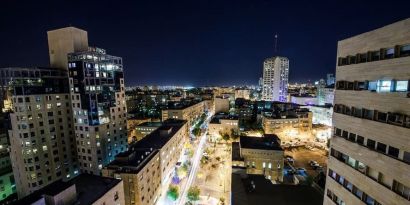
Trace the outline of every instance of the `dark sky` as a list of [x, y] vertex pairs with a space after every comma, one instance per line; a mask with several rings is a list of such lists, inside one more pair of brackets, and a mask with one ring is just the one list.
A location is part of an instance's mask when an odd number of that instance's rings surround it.
[[48, 66], [48, 54], [46, 30], [72, 25], [88, 31], [90, 45], [105, 48], [109, 54], [123, 57], [127, 85], [155, 84], [160, 85], [212, 85], [257, 84], [259, 78], [262, 74], [262, 63], [265, 58], [274, 55], [274, 33], [279, 34], [278, 53], [290, 59], [290, 81], [312, 81], [334, 72], [337, 41], [406, 18], [410, 18], [410, 0], [366, 1], [362, 0], [350, 1], [327, 0], [319, 1], [274, 1], [242, 0], [222, 1], [185, 0], [107, 1], [72, 0], [32, 1], [2, 0], [0, 4], [0, 67], [11, 66]]

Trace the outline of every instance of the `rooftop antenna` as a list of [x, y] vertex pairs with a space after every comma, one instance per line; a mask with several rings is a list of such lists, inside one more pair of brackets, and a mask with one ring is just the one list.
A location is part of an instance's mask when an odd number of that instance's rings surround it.
[[276, 56], [277, 53], [277, 46], [278, 34], [275, 34], [274, 38], [275, 36], [274, 48], [274, 52]]

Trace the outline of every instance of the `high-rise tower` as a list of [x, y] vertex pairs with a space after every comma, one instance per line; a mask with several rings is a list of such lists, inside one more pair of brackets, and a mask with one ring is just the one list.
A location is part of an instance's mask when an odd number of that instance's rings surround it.
[[263, 79], [262, 96], [262, 100], [269, 101], [275, 101], [286, 102], [287, 100], [288, 81], [289, 69], [289, 60], [285, 57], [276, 56], [271, 58], [266, 59], [263, 64]]
[[20, 198], [29, 194], [59, 179], [69, 179], [78, 174], [77, 157], [75, 147], [69, 88], [69, 84], [66, 71], [60, 69], [46, 68], [0, 68], [0, 79], [7, 87], [7, 98], [11, 100], [10, 113], [11, 128], [9, 132], [11, 147], [10, 156], [18, 194]]
[[122, 62], [122, 58], [114, 56], [108, 55], [104, 49], [90, 47], [88, 51], [74, 53], [68, 54], [68, 62], [70, 89], [72, 105], [74, 117], [75, 134], [77, 143], [77, 150], [79, 157], [80, 168], [82, 172], [99, 175], [103, 166], [114, 160], [115, 155], [127, 149], [126, 111], [124, 81]]

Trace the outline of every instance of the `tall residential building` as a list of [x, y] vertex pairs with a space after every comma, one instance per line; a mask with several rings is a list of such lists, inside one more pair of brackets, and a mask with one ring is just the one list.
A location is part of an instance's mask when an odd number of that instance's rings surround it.
[[108, 55], [104, 49], [90, 47], [88, 51], [74, 53], [68, 54], [68, 63], [70, 90], [71, 96], [78, 156], [81, 171], [87, 173], [99, 175], [103, 166], [114, 160], [115, 155], [127, 150], [127, 123], [124, 82], [124, 78], [122, 62], [122, 57]]
[[73, 27], [64, 28], [53, 30], [47, 32], [48, 38], [49, 55], [50, 61], [50, 66], [56, 68], [67, 69], [67, 55], [70, 53], [79, 52], [88, 50], [88, 39], [87, 32], [83, 30]]
[[344, 204], [399, 205], [410, 204], [410, 103], [409, 93], [410, 65], [410, 18], [366, 33], [361, 34], [338, 42], [335, 101], [333, 118], [334, 136], [331, 140], [324, 204]]
[[263, 64], [263, 79], [262, 96], [262, 100], [269, 101], [275, 101], [286, 102], [287, 100], [288, 83], [289, 67], [289, 62], [288, 58], [276, 56], [271, 58], [266, 59]]
[[315, 85], [317, 89], [317, 104], [322, 106], [323, 105], [332, 105], [334, 100], [334, 83], [329, 85], [327, 83], [324, 79], [320, 79], [320, 80], [315, 82]]
[[330, 86], [335, 84], [335, 79], [334, 74], [330, 73], [328, 75], [327, 73], [326, 82], [327, 86]]
[[2, 85], [8, 85], [7, 90], [7, 99], [11, 100], [10, 109], [11, 109], [10, 116], [11, 126], [9, 133], [11, 148], [10, 156], [18, 194], [20, 198], [29, 194], [59, 179], [69, 179], [78, 174], [77, 157], [75, 145], [69, 88], [69, 84], [66, 71], [60, 69], [44, 68], [2, 68], [0, 71], [0, 82], [5, 83]]

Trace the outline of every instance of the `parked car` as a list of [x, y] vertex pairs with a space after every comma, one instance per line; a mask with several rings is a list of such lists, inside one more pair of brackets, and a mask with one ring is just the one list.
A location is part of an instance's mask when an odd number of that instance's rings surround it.
[[295, 170], [302, 172], [306, 172], [306, 169], [304, 168], [298, 168]]
[[310, 162], [309, 160], [309, 165], [312, 167], [316, 166], [320, 166], [319, 165], [316, 161], [312, 160]]
[[286, 157], [286, 161], [289, 163], [293, 164], [295, 161], [294, 159], [290, 157]]
[[292, 175], [296, 173], [293, 169], [289, 169], [287, 172], [287, 174]]

